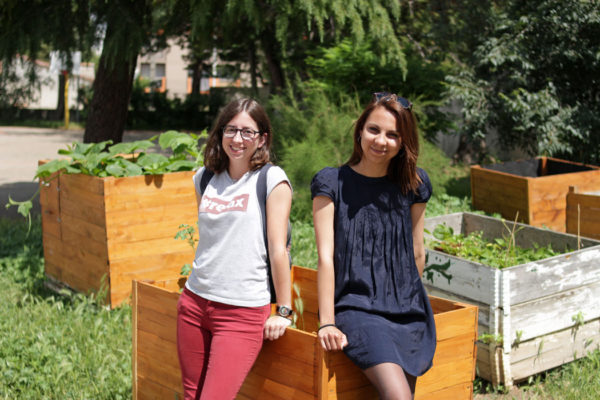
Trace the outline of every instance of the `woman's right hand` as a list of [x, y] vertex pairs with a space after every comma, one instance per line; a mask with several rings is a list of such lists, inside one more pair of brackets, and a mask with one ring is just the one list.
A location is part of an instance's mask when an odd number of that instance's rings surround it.
[[342, 350], [348, 343], [346, 335], [340, 331], [337, 327], [333, 326], [328, 326], [323, 328], [318, 331], [318, 337], [321, 344], [324, 349], [328, 351], [337, 350]]

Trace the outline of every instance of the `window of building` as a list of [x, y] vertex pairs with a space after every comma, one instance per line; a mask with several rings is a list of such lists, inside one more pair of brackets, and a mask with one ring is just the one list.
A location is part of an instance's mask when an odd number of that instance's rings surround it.
[[149, 78], [151, 77], [151, 73], [150, 64], [148, 63], [141, 63], [141, 66], [140, 75], [145, 78]]
[[155, 65], [155, 78], [161, 78], [166, 76], [166, 68], [164, 63], [158, 63], [156, 64]]

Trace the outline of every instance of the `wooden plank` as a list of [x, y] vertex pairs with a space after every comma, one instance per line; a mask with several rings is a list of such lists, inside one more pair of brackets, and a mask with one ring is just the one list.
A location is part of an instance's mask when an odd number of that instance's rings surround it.
[[105, 192], [107, 195], [136, 193], [141, 194], [150, 192], [154, 192], [158, 189], [163, 188], [187, 188], [191, 189], [192, 193], [195, 193], [193, 182], [193, 177], [196, 171], [183, 171], [179, 172], [172, 172], [161, 175], [146, 175], [116, 178], [114, 177], [101, 178], [105, 181]]
[[90, 207], [84, 203], [78, 201], [74, 201], [66, 196], [64, 196], [61, 191], [60, 201], [61, 207], [61, 216], [68, 215], [78, 218], [92, 224], [99, 226], [105, 226], [105, 216], [104, 211], [95, 207]]
[[161, 238], [130, 242], [123, 242], [116, 240], [108, 240], [106, 246], [108, 250], [108, 254], [111, 261], [124, 258], [132, 258], [139, 254], [154, 255], [158, 255], [166, 253], [186, 252], [192, 256], [191, 259], [193, 259], [193, 251], [185, 241], [181, 240], [176, 240], [172, 237], [167, 238]]
[[55, 173], [46, 181], [41, 180], [39, 184], [40, 191], [39, 200], [41, 209], [42, 225], [43, 232], [59, 238], [61, 237], [60, 223], [60, 219], [59, 186], [59, 178], [57, 173]]
[[596, 350], [600, 345], [600, 320], [596, 319], [587, 323], [577, 329], [568, 328], [563, 330], [539, 337], [527, 342], [521, 343], [511, 351], [511, 366], [512, 378], [516, 381], [521, 381], [535, 374], [564, 364], [587, 355], [587, 353]]
[[[147, 223], [143, 218], [131, 221], [130, 225], [123, 225], [119, 226], [108, 224], [106, 235], [109, 240], [125, 242], [131, 242], [138, 241], [161, 238], [167, 238], [175, 240], [174, 238], [178, 231], [181, 224], [195, 217], [191, 214], [183, 218], [176, 217], [171, 219]], [[186, 241], [178, 240], [178, 242], [185, 243], [191, 248]], [[141, 215], [143, 215], [143, 210], [140, 210]], [[197, 239], [197, 233], [194, 238]]]
[[437, 341], [442, 341], [455, 336], [460, 336], [464, 334], [476, 334], [477, 318], [477, 307], [468, 307], [470, 308], [461, 309], [434, 315], [436, 326]]
[[62, 174], [60, 178], [60, 186], [66, 185], [72, 188], [78, 188], [92, 193], [103, 194], [104, 192], [104, 178], [82, 174]]
[[[138, 377], [145, 378], [175, 391], [182, 386], [182, 381], [180, 369], [178, 362], [174, 364], [169, 361], [170, 354], [166, 354], [166, 351], [173, 350], [169, 347], [161, 347], [162, 341], [157, 337], [150, 339], [153, 335], [143, 332], [139, 332], [138, 340], [140, 346], [143, 346], [144, 351], [138, 352], [138, 359], [137, 363]], [[177, 361], [177, 351], [174, 349], [175, 360]]]
[[111, 305], [114, 307], [129, 299], [130, 293], [131, 282], [135, 279], [141, 280], [149, 276], [157, 280], [165, 280], [177, 276], [180, 272], [182, 266], [192, 258], [189, 254], [185, 253], [169, 254], [170, 257], [159, 257], [159, 258], [172, 260], [161, 265], [151, 264], [142, 264], [139, 260], [129, 259], [129, 263], [123, 263], [120, 259], [118, 268], [111, 262], [110, 274], [111, 290]]
[[138, 303], [135, 315], [136, 314], [138, 321], [138, 326], [135, 328], [139, 331], [143, 331], [157, 336], [173, 345], [175, 349], [174, 358], [177, 357], [176, 353], [177, 331], [176, 329], [177, 317], [176, 313], [171, 316], [155, 312], [151, 309], [139, 304]]
[[83, 187], [73, 184], [73, 180], [68, 179], [61, 180], [60, 193], [64, 198], [67, 198], [73, 202], [84, 204], [86, 207], [93, 208], [100, 210], [104, 209], [105, 198], [103, 193], [90, 190], [88, 187]]
[[104, 198], [104, 202], [107, 212], [111, 212], [129, 210], [138, 210], [146, 208], [152, 208], [164, 205], [188, 204], [193, 213], [197, 203], [193, 186], [190, 183], [189, 187], [183, 188], [162, 188], [154, 192], [138, 193], [132, 193], [130, 194], [122, 193], [107, 195]]
[[138, 355], [138, 344], [137, 340], [138, 334], [138, 318], [137, 314], [138, 306], [138, 299], [137, 290], [138, 284], [135, 280], [132, 283], [132, 301], [131, 305], [132, 313], [132, 318], [131, 322], [132, 330], [132, 396], [133, 400], [138, 400], [138, 373], [137, 369]]
[[510, 304], [513, 305], [552, 295], [596, 282], [600, 282], [600, 270], [597, 263], [600, 258], [600, 246], [595, 246], [587, 249], [576, 251], [506, 269], [503, 271], [509, 274], [510, 288]]
[[445, 388], [435, 392], [431, 393], [425, 393], [421, 394], [420, 392], [416, 391], [415, 396], [415, 400], [467, 400], [472, 398], [473, 391], [473, 387], [472, 383], [461, 383], [451, 387]]
[[167, 316], [172, 316], [177, 314], [177, 303], [179, 299], [179, 294], [175, 292], [172, 292], [145, 282], [139, 282], [138, 291], [138, 304], [150, 310], [154, 313], [163, 314]]
[[540, 298], [529, 302], [511, 306], [510, 340], [511, 344], [517, 337], [517, 331], [521, 332], [520, 336], [523, 341], [538, 337], [573, 326], [573, 319], [581, 312], [586, 321], [600, 318], [600, 281], [591, 284], [559, 293], [555, 295]]
[[106, 242], [103, 237], [93, 237], [88, 235], [79, 229], [79, 226], [74, 226], [62, 225], [62, 242], [64, 248], [81, 248], [86, 254], [90, 254], [96, 257], [96, 258], [104, 260], [108, 258]]
[[[62, 213], [61, 216], [62, 221], [61, 222], [63, 226], [67, 229], [91, 240], [101, 243], [106, 243], [106, 230], [104, 225], [98, 225], [72, 215], [67, 213]], [[85, 246], [85, 241], [80, 245]]]
[[287, 386], [263, 376], [255, 375], [251, 373], [244, 382], [240, 391], [236, 397], [236, 399], [262, 399], [285, 400], [314, 400], [316, 397], [311, 393], [307, 393], [298, 388]]
[[[454, 361], [456, 362], [436, 366], [435, 371], [433, 368], [421, 377], [418, 378], [416, 390], [422, 391], [422, 393], [433, 392], [449, 387], [453, 386], [457, 383], [465, 383], [472, 382], [473, 359], [463, 359]], [[432, 370], [436, 373], [429, 374]]]
[[469, 261], [434, 250], [426, 249], [427, 255], [427, 263], [426, 268], [434, 264], [443, 265], [449, 262], [451, 266], [445, 271], [452, 276], [450, 282], [444, 277], [436, 275], [430, 280], [425, 274], [422, 281], [427, 285], [434, 286], [439, 289], [454, 292], [460, 293], [463, 298], [479, 303], [490, 305], [494, 304], [495, 299], [494, 295], [497, 282], [496, 271], [487, 266], [477, 263]]
[[150, 223], [176, 219], [181, 216], [180, 224], [186, 223], [195, 226], [197, 216], [195, 213], [195, 208], [194, 204], [180, 204], [171, 206], [165, 205], [152, 208], [145, 208], [142, 215], [139, 210], [112, 211], [106, 214], [106, 222], [107, 230], [115, 229], [115, 227], [129, 226], [133, 222], [142, 220], [146, 223]]
[[138, 400], [154, 400], [177, 399], [183, 399], [183, 389], [175, 390], [163, 386], [149, 379], [143, 377], [139, 377], [139, 381], [137, 397]]

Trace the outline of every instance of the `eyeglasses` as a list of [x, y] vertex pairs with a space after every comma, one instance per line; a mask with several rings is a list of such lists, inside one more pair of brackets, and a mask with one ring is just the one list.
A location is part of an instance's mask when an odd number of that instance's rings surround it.
[[411, 110], [413, 105], [409, 100], [405, 98], [392, 93], [386, 92], [377, 92], [373, 94], [374, 101], [378, 101], [384, 98], [389, 97], [393, 99], [401, 105], [404, 109]]
[[227, 138], [234, 138], [239, 131], [240, 135], [243, 140], [249, 141], [253, 140], [260, 131], [255, 131], [249, 128], [237, 128], [233, 126], [227, 126], [223, 127], [223, 136]]

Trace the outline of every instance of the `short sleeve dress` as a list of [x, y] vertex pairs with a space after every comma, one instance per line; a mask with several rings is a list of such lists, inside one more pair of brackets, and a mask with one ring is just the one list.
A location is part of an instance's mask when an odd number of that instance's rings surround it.
[[335, 283], [334, 299], [336, 324], [347, 336], [348, 344], [343, 351], [361, 370], [385, 362], [392, 362], [401, 366], [406, 373], [415, 376], [423, 375], [431, 366], [436, 344], [435, 322], [428, 298], [417, 269], [414, 257], [410, 208], [412, 204], [427, 202], [432, 192], [430, 180], [425, 171], [419, 168], [418, 174], [422, 182], [416, 193], [402, 194], [399, 185], [393, 183], [385, 177], [375, 178], [363, 176], [346, 165], [339, 168], [325, 168], [317, 173], [311, 183], [311, 197], [324, 196], [331, 198], [335, 206], [334, 223], [335, 240], [334, 253]]

